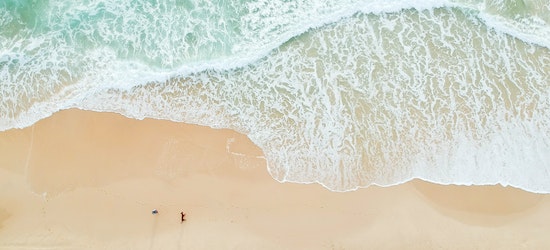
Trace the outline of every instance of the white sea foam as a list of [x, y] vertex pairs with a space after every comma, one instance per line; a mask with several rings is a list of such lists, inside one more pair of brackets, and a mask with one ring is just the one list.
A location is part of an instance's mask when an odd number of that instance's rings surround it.
[[[264, 57], [271, 51], [290, 39], [309, 30], [323, 26], [359, 12], [381, 14], [411, 8], [421, 10], [444, 6], [462, 7], [476, 10], [487, 25], [529, 42], [548, 47], [550, 30], [543, 13], [519, 19], [524, 23], [484, 12], [485, 5], [478, 1], [467, 2], [433, 1], [341, 1], [337, 3], [318, 1], [301, 1], [291, 2], [259, 1], [232, 8], [248, 11], [239, 20], [243, 22], [239, 33], [232, 37], [226, 22], [239, 17], [225, 16], [203, 20], [209, 12], [220, 12], [219, 7], [209, 4], [191, 11], [180, 8], [170, 8], [169, 4], [147, 5], [134, 5], [130, 2], [104, 0], [84, 7], [65, 3], [52, 4], [43, 8], [50, 9], [45, 18], [53, 27], [55, 31], [33, 36], [37, 29], [24, 28], [11, 40], [2, 35], [2, 58], [16, 58], [9, 55], [32, 59], [4, 63], [1, 76], [3, 86], [14, 84], [15, 88], [2, 87], [3, 100], [15, 98], [14, 102], [0, 103], [5, 115], [0, 129], [28, 126], [45, 115], [42, 110], [49, 114], [66, 107], [54, 102], [44, 100], [55, 99], [59, 89], [67, 85], [77, 84], [80, 92], [87, 91], [95, 92], [110, 88], [120, 88], [127, 89], [150, 82], [163, 81], [171, 77], [184, 76], [210, 69], [223, 70], [243, 67]], [[5, 23], [8, 27], [13, 23], [25, 25], [12, 13], [0, 8]], [[186, 26], [169, 26], [196, 22], [206, 24], [203, 41], [198, 35], [194, 35], [196, 25]], [[214, 58], [209, 58], [208, 51], [216, 50], [215, 45], [220, 38], [223, 44]], [[31, 109], [41, 110], [39, 117], [30, 117]], [[195, 37], [195, 43], [179, 41], [184, 37]], [[29, 85], [38, 85], [37, 78], [41, 81], [40, 87], [28, 91]], [[194, 47], [205, 48], [203, 52], [195, 51]], [[116, 44], [107, 48], [101, 43]], [[114, 19], [108, 19], [109, 15], [121, 17]], [[151, 39], [155, 44], [150, 44], [146, 39]], [[223, 34], [216, 39], [215, 33]], [[189, 21], [187, 16], [196, 16]], [[99, 81], [97, 76], [105, 76]], [[541, 8], [548, 9], [548, 4]], [[175, 12], [183, 10], [184, 14]]]
[[[550, 48], [550, 25], [542, 19], [535, 16], [533, 17], [525, 17], [511, 22], [511, 21], [500, 16], [492, 15], [485, 13], [480, 13], [479, 17], [484, 21], [486, 25], [493, 28], [498, 31], [505, 33], [522, 40], [531, 43], [548, 48]], [[548, 9], [549, 13], [550, 9]]]

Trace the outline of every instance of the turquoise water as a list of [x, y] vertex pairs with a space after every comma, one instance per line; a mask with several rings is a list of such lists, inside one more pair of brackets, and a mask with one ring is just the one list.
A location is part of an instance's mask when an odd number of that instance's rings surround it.
[[372, 185], [392, 185], [416, 178], [442, 183], [511, 185], [535, 192], [550, 193], [550, 75], [550, 4], [540, 1], [311, 1], [105, 1], [53, 1], [3, 1], [0, 5], [0, 130], [25, 127], [59, 110], [73, 107], [99, 111], [113, 111], [138, 119], [148, 117], [234, 129], [247, 134], [265, 152], [269, 172], [276, 180], [305, 183], [317, 182], [334, 191], [344, 191]]

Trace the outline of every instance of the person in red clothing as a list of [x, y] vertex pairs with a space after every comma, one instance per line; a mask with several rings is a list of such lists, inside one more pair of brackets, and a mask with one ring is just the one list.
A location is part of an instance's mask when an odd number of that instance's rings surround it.
[[184, 222], [185, 220], [184, 216], [185, 218], [185, 213], [181, 212], [180, 215], [181, 213], [181, 222]]

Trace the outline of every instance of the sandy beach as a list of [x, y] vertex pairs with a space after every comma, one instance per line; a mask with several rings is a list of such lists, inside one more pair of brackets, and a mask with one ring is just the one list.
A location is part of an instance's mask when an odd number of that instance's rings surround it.
[[[417, 180], [391, 187], [372, 187], [344, 193], [331, 192], [317, 184], [277, 183], [268, 173], [262, 151], [244, 135], [232, 131], [150, 119], [139, 121], [111, 113], [99, 113], [73, 109], [59, 112], [25, 129], [14, 129], [0, 133], [0, 249], [542, 249], [550, 246], [550, 196], [525, 192], [511, 187], [493, 186], [443, 186]], [[187, 213], [185, 223], [180, 221], [180, 211]], [[160, 212], [155, 216], [151, 212], [154, 208]]]

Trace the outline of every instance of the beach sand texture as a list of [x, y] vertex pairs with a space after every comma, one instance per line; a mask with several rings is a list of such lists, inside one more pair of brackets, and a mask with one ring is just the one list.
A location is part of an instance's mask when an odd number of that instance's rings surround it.
[[[244, 135], [231, 131], [151, 119], [139, 121], [111, 113], [99, 113], [72, 109], [59, 112], [25, 129], [13, 129], [0, 133], [0, 249], [543, 249], [550, 245], [547, 233], [550, 229], [550, 201], [548, 195], [536, 194], [509, 187], [493, 186], [442, 186], [418, 180], [386, 188], [373, 186], [351, 192], [331, 192], [319, 185], [279, 183], [268, 174], [262, 151]], [[186, 212], [187, 221], [180, 223], [180, 211]], [[157, 215], [150, 214], [153, 209], [160, 211]]]

